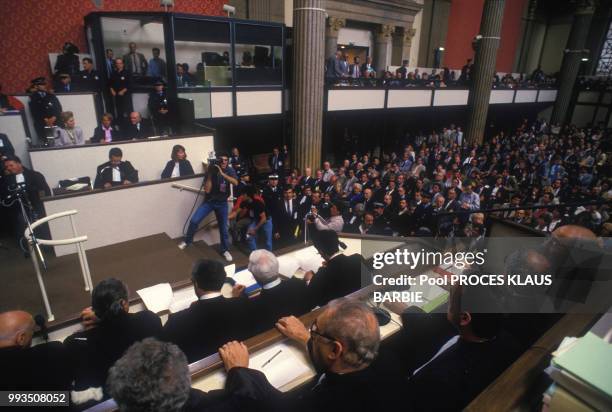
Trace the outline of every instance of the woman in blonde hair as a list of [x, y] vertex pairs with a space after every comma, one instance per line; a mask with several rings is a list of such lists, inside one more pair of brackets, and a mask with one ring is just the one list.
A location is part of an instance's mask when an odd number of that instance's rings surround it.
[[85, 142], [82, 129], [78, 126], [76, 126], [74, 117], [73, 112], [69, 111], [61, 113], [60, 117], [63, 127], [57, 129], [56, 134], [56, 145], [60, 146], [83, 145]]

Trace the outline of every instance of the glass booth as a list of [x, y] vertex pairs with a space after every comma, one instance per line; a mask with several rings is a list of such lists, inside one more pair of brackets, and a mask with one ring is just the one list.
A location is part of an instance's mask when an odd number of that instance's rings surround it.
[[[130, 88], [134, 110], [146, 112], [146, 100], [156, 81], [164, 80], [169, 100], [176, 103], [179, 98], [193, 101], [195, 119], [206, 119], [212, 117], [211, 95], [216, 92], [232, 92], [233, 115], [236, 115], [236, 93], [247, 90], [283, 90], [284, 81], [285, 28], [283, 24], [258, 22], [211, 16], [156, 12], [95, 12], [85, 16], [85, 28], [89, 47], [95, 67], [107, 84], [114, 66], [112, 59], [122, 58], [124, 65], [130, 76]], [[108, 86], [103, 88], [105, 103], [110, 101]]]

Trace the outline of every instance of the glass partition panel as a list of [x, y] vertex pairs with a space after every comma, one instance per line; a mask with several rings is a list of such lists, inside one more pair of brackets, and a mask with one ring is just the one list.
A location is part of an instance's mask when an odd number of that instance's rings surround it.
[[103, 43], [105, 51], [105, 67], [107, 74], [115, 67], [112, 59], [123, 58], [125, 69], [130, 73], [132, 85], [150, 85], [160, 79], [166, 80], [167, 74], [166, 60], [164, 42], [164, 26], [162, 17], [144, 16], [101, 17], [101, 26]]
[[230, 26], [229, 22], [192, 20], [178, 17], [175, 21], [175, 54], [177, 65], [175, 69], [177, 88], [213, 86], [231, 86], [232, 79], [231, 62]]
[[282, 84], [282, 28], [274, 26], [264, 26], [253, 24], [238, 23], [235, 25], [236, 39], [235, 50], [236, 72], [236, 83], [239, 85], [267, 85], [276, 86]]

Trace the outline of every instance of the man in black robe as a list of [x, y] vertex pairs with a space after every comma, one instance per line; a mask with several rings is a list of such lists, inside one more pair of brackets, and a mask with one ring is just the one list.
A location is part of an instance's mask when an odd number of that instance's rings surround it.
[[98, 166], [94, 185], [95, 189], [106, 189], [111, 187], [130, 184], [138, 182], [138, 172], [129, 161], [123, 161], [122, 158], [123, 154], [120, 148], [112, 148], [109, 152], [109, 161]]

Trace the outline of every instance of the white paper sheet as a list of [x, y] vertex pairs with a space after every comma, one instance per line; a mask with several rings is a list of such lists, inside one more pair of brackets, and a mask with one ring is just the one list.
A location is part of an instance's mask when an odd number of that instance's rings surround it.
[[251, 286], [257, 283], [254, 277], [251, 272], [245, 269], [241, 271], [234, 274], [232, 278], [237, 282], [235, 283], [241, 284], [247, 287]]
[[[279, 388], [289, 383], [295, 379], [310, 371], [309, 365], [305, 364], [304, 359], [295, 355], [290, 347], [284, 343], [280, 343], [258, 353], [250, 359], [249, 367], [260, 371], [265, 374], [268, 380], [274, 387]], [[281, 352], [271, 361], [264, 366], [263, 365], [276, 354], [280, 350]]]
[[322, 266], [323, 258], [319, 255], [314, 247], [309, 247], [297, 253], [295, 256], [299, 263], [301, 270], [302, 268], [305, 272], [310, 271], [316, 272]]
[[155, 313], [159, 313], [169, 308], [173, 298], [173, 292], [169, 283], [162, 283], [153, 286], [138, 290], [137, 293], [139, 295], [147, 309]]
[[232, 278], [235, 273], [236, 265], [234, 264], [229, 264], [231, 265], [227, 265], [223, 268], [225, 269], [226, 276]]
[[294, 276], [300, 265], [299, 261], [294, 257], [290, 255], [286, 255], [278, 257], [279, 269], [279, 273], [284, 276], [290, 278]]

